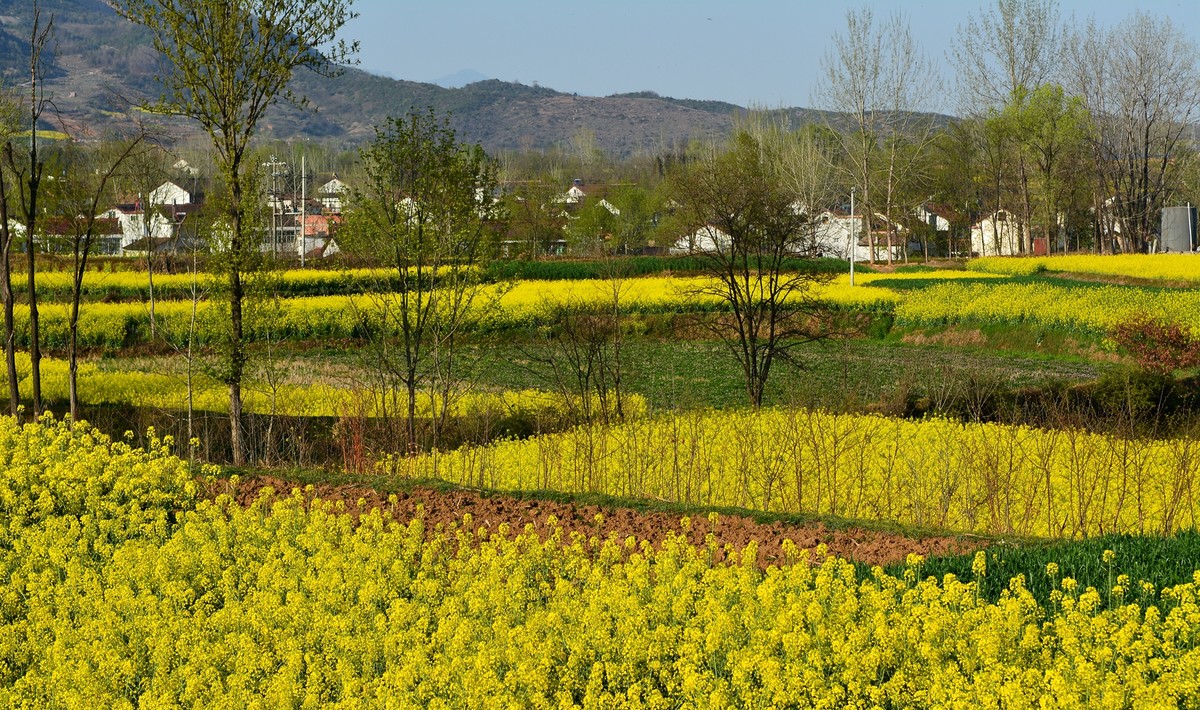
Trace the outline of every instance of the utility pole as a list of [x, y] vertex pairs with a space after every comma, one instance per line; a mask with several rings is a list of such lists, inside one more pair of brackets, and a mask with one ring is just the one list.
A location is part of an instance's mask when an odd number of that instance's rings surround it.
[[276, 223], [276, 215], [279, 205], [277, 182], [277, 178], [280, 174], [279, 167], [284, 165], [275, 155], [271, 155], [269, 162], [263, 164], [263, 167], [270, 168], [272, 181], [271, 186], [271, 212], [270, 235], [272, 254], [277, 256], [278, 233]]
[[306, 186], [307, 180], [305, 155], [302, 154], [301, 181], [301, 189], [300, 218], [301, 222], [300, 227], [300, 263], [302, 268], [305, 268], [306, 248], [306, 239], [307, 207], [306, 200]]
[[849, 247], [850, 283], [851, 287], [855, 285], [855, 273], [854, 269], [855, 255], [858, 237], [856, 233], [855, 202], [855, 195], [856, 187], [851, 187], [850, 212], [850, 243]]

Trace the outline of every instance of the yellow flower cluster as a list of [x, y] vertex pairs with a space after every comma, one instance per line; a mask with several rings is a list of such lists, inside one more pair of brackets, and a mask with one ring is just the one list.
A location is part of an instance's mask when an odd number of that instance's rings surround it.
[[[398, 391], [378, 392], [319, 383], [301, 385], [281, 384], [273, 388], [263, 384], [247, 382], [244, 387], [244, 410], [250, 413], [310, 417], [336, 417], [354, 414], [369, 417], [402, 416], [406, 406], [406, 394]], [[93, 405], [122, 405], [184, 411], [187, 407], [186, 377], [159, 373], [102, 371], [90, 363], [80, 363], [78, 373], [79, 398], [83, 403]], [[542, 390], [527, 389], [511, 391], [463, 391], [452, 394], [449, 416], [519, 416], [559, 421], [580, 408], [578, 399]], [[229, 402], [228, 387], [205, 375], [197, 374], [193, 378], [192, 407], [198, 411], [227, 412]], [[65, 361], [47, 358], [42, 360], [43, 397], [51, 404], [68, 402], [68, 366]], [[429, 417], [442, 408], [442, 396], [418, 392], [417, 417]], [[31, 397], [29, 355], [19, 352], [17, 359], [20, 391], [23, 397]], [[644, 415], [648, 407], [643, 396], [631, 393], [623, 395], [623, 412], [627, 417]], [[591, 407], [598, 411], [603, 404], [594, 396]], [[0, 386], [6, 386], [7, 375], [0, 371]]]
[[[344, 338], [360, 337], [367, 329], [379, 327], [385, 320], [394, 329], [398, 297], [395, 293], [296, 297], [251, 304], [246, 327], [251, 338], [262, 340]], [[478, 330], [497, 330], [551, 322], [564, 307], [598, 310], [612, 307], [613, 291], [610, 283], [595, 280], [535, 281], [481, 286], [470, 319]], [[619, 308], [622, 313], [694, 312], [721, 309], [721, 302], [700, 290], [711, 281], [699, 278], [650, 277], [626, 280], [619, 285]], [[149, 306], [143, 303], [88, 303], [81, 308], [79, 336], [81, 345], [117, 348], [149, 339]], [[862, 288], [833, 283], [815, 288], [814, 297], [850, 307], [888, 308], [899, 298], [886, 289]], [[177, 344], [185, 342], [192, 320], [192, 304], [188, 301], [159, 301], [154, 308], [159, 335]], [[67, 344], [68, 304], [46, 304], [40, 307], [42, 343], [59, 348]], [[220, 318], [223, 303], [203, 301], [198, 304], [196, 340], [207, 343], [219, 337], [225, 319]], [[19, 306], [14, 313], [19, 343], [28, 340], [28, 310]]]
[[[191, 506], [196, 495], [196, 485], [186, 463], [168, 453], [172, 447], [171, 439], [157, 440], [151, 430], [151, 446], [146, 450], [133, 448], [122, 442], [115, 443], [83, 422], [71, 426], [47, 416], [38, 421], [21, 426], [11, 416], [0, 416], [0, 535], [4, 547], [10, 554], [12, 538], [23, 530], [57, 516], [87, 517], [107, 521], [110, 530], [129, 532], [141, 525], [164, 522], [152, 512], [157, 508], [167, 510]], [[12, 602], [13, 590], [0, 583], [0, 598], [6, 604]]]
[[894, 310], [898, 323], [927, 325], [971, 321], [986, 323], [1029, 324], [1049, 328], [1104, 334], [1117, 325], [1144, 315], [1163, 322], [1177, 323], [1200, 335], [1200, 289], [1144, 289], [1114, 286], [1072, 288], [1041, 283], [958, 284], [945, 282], [907, 293]]
[[[359, 268], [355, 269], [292, 269], [262, 272], [253, 276], [251, 286], [262, 283], [284, 295], [321, 293], [346, 294], [378, 289], [382, 285], [393, 285], [398, 282], [394, 269]], [[86, 273], [83, 284], [83, 293], [87, 296], [112, 296], [131, 299], [149, 297], [149, 279], [145, 271], [123, 270], [110, 272], [90, 271]], [[194, 280], [191, 273], [155, 274], [154, 287], [157, 297], [166, 299], [190, 297], [194, 283], [201, 297], [224, 286], [223, 276], [203, 271]], [[68, 271], [40, 271], [35, 275], [39, 292], [44, 298], [65, 299], [74, 287], [72, 273]], [[14, 273], [11, 277], [14, 289], [19, 291], [26, 287], [26, 274]]]
[[[1159, 605], [1132, 603], [1105, 609], [1100, 592], [1065, 579], [1050, 608], [1042, 608], [1017, 577], [993, 604], [980, 597], [975, 582], [919, 577], [919, 558], [901, 579], [876, 570], [861, 579], [846, 561], [784, 545], [789, 564], [760, 571], [753, 542], [724, 565], [674, 534], [658, 549], [643, 541], [566, 535], [550, 520], [548, 537], [502, 525], [490, 536], [469, 519], [435, 530], [376, 509], [356, 520], [298, 490], [284, 502], [241, 508], [225, 497], [197, 504], [104, 488], [93, 480], [121, 482], [140, 468], [162, 471], [168, 485], [187, 467], [170, 457], [132, 452], [93, 436], [51, 426], [27, 433], [0, 424], [0, 455], [8, 460], [47, 450], [46, 459], [22, 464], [17, 485], [0, 475], [0, 505], [39, 513], [0, 527], [0, 707], [213, 707], [444, 708], [457, 707], [954, 707], [1059, 708], [1195, 707], [1200, 700], [1200, 581], [1163, 589]], [[57, 491], [87, 491], [80, 504], [56, 506]], [[58, 438], [70, 445], [43, 447]]]
[[[899, 323], [932, 324], [968, 321], [992, 323], [1029, 323], [1053, 328], [1100, 333], [1139, 314], [1182, 324], [1200, 333], [1200, 291], [1192, 289], [1155, 290], [1115, 286], [1071, 288], [1046, 284], [1009, 283], [1004, 276], [985, 275], [992, 283], [957, 283], [964, 279], [980, 280], [981, 273], [951, 271], [890, 274], [862, 274], [853, 288], [844, 276], [812, 288], [812, 297], [836, 307], [867, 311], [894, 311]], [[396, 293], [297, 297], [250, 304], [246, 325], [249, 338], [260, 340], [355, 338], [377, 328], [398, 328]], [[553, 322], [565, 307], [598, 311], [613, 308], [613, 284], [594, 280], [528, 281], [482, 286], [468, 317], [473, 329], [493, 331]], [[700, 312], [722, 310], [726, 305], [706, 290], [713, 282], [703, 278], [650, 277], [626, 280], [619, 285], [619, 311], [624, 314]], [[149, 308], [143, 303], [86, 303], [81, 312], [79, 337], [81, 345], [114, 348], [145, 341], [149, 338]], [[185, 342], [192, 322], [192, 303], [184, 301], [161, 301], [155, 305], [158, 334], [177, 344]], [[41, 307], [43, 344], [61, 348], [67, 341], [67, 305], [48, 304]], [[202, 344], [218, 339], [227, 320], [221, 317], [222, 302], [202, 302], [198, 304], [196, 340]], [[19, 344], [27, 340], [28, 310], [18, 306], [15, 313]], [[922, 288], [893, 290], [886, 286], [909, 281], [946, 281]]]
[[617, 496], [899, 522], [906, 525], [998, 534], [1062, 537], [1124, 532], [1163, 533], [1197, 526], [1200, 504], [1194, 483], [1200, 479], [1200, 440], [1189, 438], [1139, 441], [1080, 431], [965, 423], [939, 419], [917, 421], [870, 415], [837, 415], [803, 408], [673, 413], [609, 427], [597, 426], [411, 458], [389, 458], [380, 466], [398, 474], [488, 488], [602, 493]]
[[1192, 254], [1174, 254], [1071, 255], [1034, 257], [988, 257], [972, 260], [967, 265], [967, 269], [998, 274], [1017, 275], [1030, 275], [1044, 271], [1118, 276], [1171, 281], [1200, 282], [1200, 257]]

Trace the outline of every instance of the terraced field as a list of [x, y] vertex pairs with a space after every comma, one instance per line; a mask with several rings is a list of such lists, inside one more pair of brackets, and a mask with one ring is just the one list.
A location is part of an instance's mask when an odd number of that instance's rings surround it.
[[[955, 271], [925, 269], [829, 278], [811, 291], [840, 337], [802, 346], [774, 375], [763, 408], [748, 408], [740, 370], [712, 329], [728, 316], [719, 303], [698, 296], [701, 276], [654, 274], [611, 282], [601, 278], [495, 280], [460, 343], [465, 366], [451, 388], [421, 394], [422, 446], [405, 445], [398, 425], [402, 391], [373, 377], [374, 312], [389, 298], [371, 272], [284, 274], [285, 289], [258, 305], [248, 402], [259, 463], [243, 470], [222, 466], [221, 441], [188, 442], [185, 430], [210, 435], [227, 404], [202, 317], [193, 331], [185, 280], [164, 281], [152, 335], [139, 274], [116, 274], [85, 301], [80, 393], [97, 426], [56, 421], [0, 422], [0, 698], [6, 704], [152, 704], [155, 698], [202, 705], [595, 706], [996, 705], [1031, 708], [1047, 697], [1087, 707], [1190, 706], [1200, 693], [1200, 571], [1197, 373], [1146, 374], [1111, 335], [1115, 326], [1139, 317], [1197, 334], [1200, 301], [1175, 261], [1137, 261], [1138, 283], [1123, 283], [1130, 265], [1091, 261], [988, 263]], [[620, 359], [619, 378], [579, 380], [563, 340], [569, 318], [611, 316], [603, 368]], [[44, 389], [56, 412], [65, 398], [65, 362], [43, 362]], [[60, 305], [48, 304], [45, 333], [53, 356], [61, 354]], [[1047, 272], [1086, 269], [1101, 281], [1073, 282]], [[62, 299], [55, 274], [45, 274], [45, 299]], [[27, 358], [19, 360], [20, 390], [29, 389]]]

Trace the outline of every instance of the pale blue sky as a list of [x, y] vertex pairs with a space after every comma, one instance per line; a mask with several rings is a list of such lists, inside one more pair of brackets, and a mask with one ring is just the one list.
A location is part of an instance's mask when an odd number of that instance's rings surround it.
[[[354, 7], [362, 16], [347, 26], [346, 37], [361, 40], [361, 68], [402, 79], [432, 81], [462, 69], [473, 69], [489, 77], [593, 96], [644, 90], [679, 98], [722, 100], [745, 106], [810, 106], [814, 80], [831, 37], [844, 27], [845, 12], [864, 3], [841, 0], [605, 0], [601, 2], [549, 2], [545, 0], [428, 0], [419, 3], [394, 0], [356, 0]], [[947, 79], [953, 79], [946, 55], [959, 26], [989, 3], [981, 0], [901, 0], [871, 3], [879, 19], [900, 7], [929, 55], [942, 65]], [[1195, 43], [1200, 44], [1200, 3], [1175, 0], [1133, 0], [1128, 2], [1059, 0], [1060, 15], [1066, 20], [1094, 15], [1101, 24], [1114, 24], [1139, 9], [1156, 16], [1169, 16]]]

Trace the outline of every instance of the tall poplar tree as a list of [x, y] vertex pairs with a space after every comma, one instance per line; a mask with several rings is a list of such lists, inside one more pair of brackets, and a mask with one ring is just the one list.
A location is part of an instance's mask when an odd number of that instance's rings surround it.
[[243, 437], [241, 388], [248, 355], [244, 338], [243, 301], [246, 295], [246, 279], [256, 260], [260, 238], [249, 229], [247, 210], [253, 199], [246, 191], [254, 164], [248, 159], [251, 139], [267, 110], [281, 99], [303, 106], [308, 102], [287, 88], [295, 69], [304, 67], [325, 75], [336, 75], [357, 50], [357, 44], [337, 39], [337, 33], [355, 14], [349, 9], [353, 0], [117, 0], [114, 7], [124, 17], [151, 30], [155, 48], [168, 60], [160, 78], [164, 91], [156, 110], [195, 119], [212, 139], [216, 154], [216, 170], [227, 189], [223, 209], [223, 267], [227, 278], [229, 318], [221, 375], [230, 392], [231, 441], [234, 464], [243, 464], [246, 453]]

